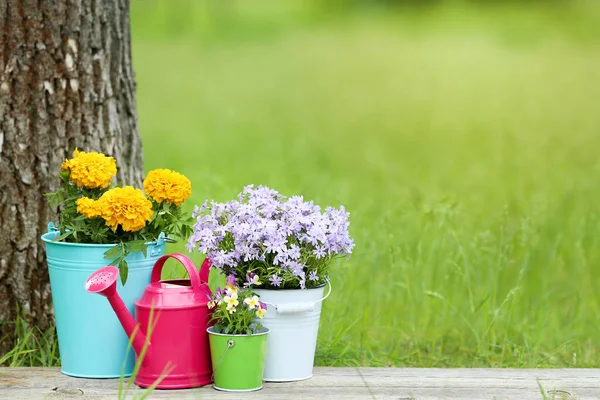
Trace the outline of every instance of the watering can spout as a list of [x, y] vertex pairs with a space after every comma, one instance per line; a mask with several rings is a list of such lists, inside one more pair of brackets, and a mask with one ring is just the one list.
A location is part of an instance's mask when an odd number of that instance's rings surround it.
[[[96, 271], [86, 280], [85, 289], [90, 293], [94, 293], [99, 294], [107, 298], [110, 304], [123, 327], [127, 335], [130, 339], [134, 350], [140, 358], [144, 349], [144, 345], [147, 339], [145, 333], [141, 331], [140, 327], [131, 314], [116, 290], [117, 280], [119, 276], [119, 272], [117, 268], [113, 266], [107, 266]], [[148, 344], [145, 356], [145, 360], [149, 356], [151, 347], [149, 343]]]

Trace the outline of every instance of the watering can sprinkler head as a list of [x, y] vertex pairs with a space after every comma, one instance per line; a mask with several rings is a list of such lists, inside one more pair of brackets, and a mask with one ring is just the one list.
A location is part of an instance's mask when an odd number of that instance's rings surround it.
[[119, 276], [119, 270], [113, 266], [108, 266], [97, 270], [87, 279], [85, 286], [86, 291], [108, 297], [113, 297], [116, 293], [116, 283]]

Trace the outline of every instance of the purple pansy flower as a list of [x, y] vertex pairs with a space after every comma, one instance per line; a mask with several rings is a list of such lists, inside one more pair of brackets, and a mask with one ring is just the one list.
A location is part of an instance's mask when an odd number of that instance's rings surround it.
[[217, 289], [214, 294], [215, 300], [215, 301], [219, 302], [222, 301], [222, 298], [225, 293], [225, 291], [221, 288], [217, 288]]
[[228, 275], [226, 279], [226, 284], [231, 286], [235, 286], [236, 284], [236, 278], [235, 276], [231, 274], [232, 275]]
[[261, 284], [257, 275], [251, 272], [252, 273], [249, 273], [243, 286], [245, 287], [249, 287], [253, 285], [257, 285]]

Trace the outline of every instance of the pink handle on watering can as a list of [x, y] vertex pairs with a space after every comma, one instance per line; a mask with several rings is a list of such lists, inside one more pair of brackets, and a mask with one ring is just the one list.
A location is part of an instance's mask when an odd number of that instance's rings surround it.
[[209, 257], [205, 258], [201, 266], [200, 271], [200, 280], [208, 284], [209, 275], [210, 271], [210, 268], [212, 264], [208, 258]]
[[172, 254], [168, 254], [161, 257], [157, 260], [153, 268], [151, 276], [151, 283], [158, 282], [160, 281], [163, 267], [168, 258], [173, 258], [179, 261], [184, 267], [189, 275], [194, 293], [200, 296], [204, 293], [201, 288], [201, 284], [207, 284], [209, 271], [209, 266], [205, 268], [204, 262], [199, 275], [192, 261], [187, 257], [180, 253], [174, 253]]

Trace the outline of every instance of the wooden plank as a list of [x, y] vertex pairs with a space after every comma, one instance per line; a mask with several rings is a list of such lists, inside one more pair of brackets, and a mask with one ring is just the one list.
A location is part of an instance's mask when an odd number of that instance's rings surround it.
[[579, 369], [575, 368], [563, 369], [519, 369], [497, 368], [358, 368], [359, 373], [364, 376], [373, 375], [383, 375], [401, 377], [425, 377], [429, 376], [437, 378], [441, 378], [445, 377], [452, 378], [454, 377], [459, 378], [467, 377], [478, 378], [482, 377], [507, 378], [539, 377], [540, 378], [558, 378], [563, 379], [570, 378], [587, 377], [595, 379], [600, 375], [600, 369]]
[[[313, 370], [315, 375], [311, 380], [283, 383], [265, 383], [263, 390], [243, 394], [244, 399], [293, 399], [298, 398], [331, 399], [360, 399], [431, 400], [451, 399], [490, 400], [514, 399], [523, 400], [544, 398], [537, 384], [541, 384], [548, 399], [552, 399], [552, 390], [558, 389], [555, 399], [582, 400], [600, 400], [600, 369], [426, 369], [404, 368], [328, 368], [318, 367]], [[79, 379], [62, 375], [58, 368], [0, 368], [0, 399], [32, 400], [39, 399], [86, 399], [105, 400], [118, 398], [119, 379]], [[149, 399], [240, 399], [241, 394], [220, 392], [208, 387], [185, 390], [158, 390], [153, 392]], [[142, 394], [144, 389], [133, 387], [131, 393]]]
[[[0, 399], [61, 399], [82, 398], [100, 400], [116, 399], [118, 394], [119, 379], [79, 379], [66, 376], [61, 374], [58, 368], [0, 368]], [[334, 398], [363, 399], [372, 397], [360, 376], [355, 368], [343, 368], [329, 369], [315, 368], [315, 376], [310, 380], [286, 383], [265, 383], [265, 387], [260, 391], [243, 394], [244, 398], [253, 399], [262, 399], [267, 397], [284, 398], [297, 398], [298, 396], [310, 398]], [[210, 386], [187, 390], [158, 390], [153, 392], [149, 399], [240, 399], [240, 393], [225, 393], [216, 391]], [[143, 394], [143, 389], [133, 386], [131, 393], [138, 395]]]
[[437, 399], [441, 398], [454, 399], [537, 399], [543, 398], [542, 391], [551, 399], [554, 393], [557, 399], [600, 399], [600, 369], [562, 369], [558, 370], [538, 369], [452, 369], [358, 368], [359, 372], [376, 398], [396, 398]]

